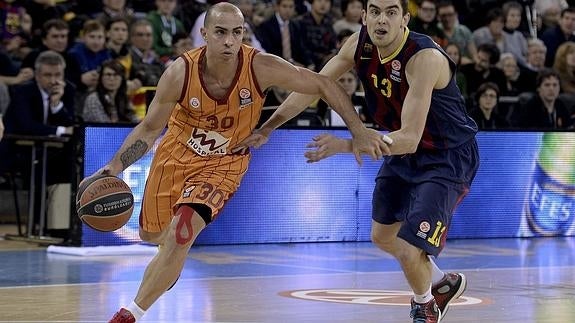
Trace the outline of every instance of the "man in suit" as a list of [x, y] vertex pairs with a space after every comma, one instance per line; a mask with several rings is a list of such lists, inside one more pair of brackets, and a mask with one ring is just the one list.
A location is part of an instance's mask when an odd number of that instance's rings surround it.
[[[51, 50], [40, 53], [35, 63], [35, 77], [28, 82], [14, 86], [11, 90], [11, 101], [4, 118], [7, 134], [43, 136], [63, 136], [72, 135], [74, 119], [74, 103], [75, 87], [70, 83], [65, 81], [65, 71], [66, 63], [61, 54]], [[74, 168], [75, 157], [73, 144], [68, 143], [62, 148], [49, 148], [45, 157], [47, 162], [46, 185], [65, 183], [72, 183], [75, 175]], [[2, 157], [3, 163], [9, 163], [8, 167], [17, 167], [29, 161], [29, 148], [12, 145], [2, 142]], [[41, 198], [38, 193], [35, 197], [37, 206]], [[40, 188], [40, 183], [36, 183], [36, 187]], [[24, 172], [29, 168], [23, 168]]]
[[[273, 15], [257, 27], [256, 34], [262, 46], [267, 52], [281, 57], [297, 65], [308, 67], [312, 64], [311, 59], [305, 53], [302, 47], [303, 45], [301, 38], [301, 34], [298, 29], [297, 25], [292, 21], [295, 14], [295, 7], [294, 0], [278, 0], [274, 6], [275, 15]], [[282, 29], [284, 26], [289, 29], [289, 48], [284, 48], [284, 43], [282, 33]]]

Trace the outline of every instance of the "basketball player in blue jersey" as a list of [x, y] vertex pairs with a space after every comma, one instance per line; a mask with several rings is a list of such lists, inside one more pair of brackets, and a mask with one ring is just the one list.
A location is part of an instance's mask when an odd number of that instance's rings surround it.
[[[407, 27], [410, 16], [407, 10], [407, 0], [368, 0], [363, 15], [363, 27], [347, 41], [337, 55], [328, 62], [321, 72], [335, 80], [354, 66], [363, 84], [369, 112], [378, 125], [390, 132], [382, 138], [389, 143], [390, 156], [386, 157], [377, 176], [373, 195], [372, 240], [379, 248], [395, 257], [400, 263], [406, 278], [414, 293], [411, 305], [411, 316], [414, 322], [438, 323], [447, 310], [450, 302], [460, 296], [466, 288], [466, 277], [459, 273], [444, 273], [435, 264], [431, 256], [437, 257], [443, 249], [454, 209], [467, 193], [479, 165], [478, 150], [475, 138], [477, 126], [467, 114], [462, 96], [455, 82], [456, 66], [442, 49], [427, 36], [409, 31]], [[317, 97], [292, 93], [263, 126], [239, 145], [257, 147], [264, 144], [272, 131], [304, 110]], [[352, 152], [353, 145], [351, 141], [325, 134], [316, 137], [310, 147], [316, 148], [305, 153], [309, 162], [316, 162], [340, 152]]]

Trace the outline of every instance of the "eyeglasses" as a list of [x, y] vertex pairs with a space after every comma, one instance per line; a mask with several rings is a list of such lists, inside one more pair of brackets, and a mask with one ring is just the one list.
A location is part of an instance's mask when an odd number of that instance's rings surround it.
[[137, 32], [133, 35], [140, 37], [151, 37], [152, 35], [152, 33]]

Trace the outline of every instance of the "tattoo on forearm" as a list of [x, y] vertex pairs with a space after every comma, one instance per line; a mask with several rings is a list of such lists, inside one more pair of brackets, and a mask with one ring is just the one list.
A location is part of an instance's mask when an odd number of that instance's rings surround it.
[[120, 159], [122, 163], [123, 168], [125, 169], [136, 161], [140, 158], [147, 152], [148, 148], [147, 143], [141, 140], [137, 140], [133, 145], [129, 147], [120, 155]]

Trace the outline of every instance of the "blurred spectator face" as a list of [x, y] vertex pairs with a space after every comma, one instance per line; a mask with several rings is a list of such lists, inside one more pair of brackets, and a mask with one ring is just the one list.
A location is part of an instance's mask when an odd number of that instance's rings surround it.
[[311, 11], [314, 13], [322, 16], [327, 14], [331, 9], [331, 1], [329, 0], [313, 0], [311, 4]]
[[294, 0], [280, 0], [276, 5], [275, 9], [278, 14], [281, 18], [281, 19], [285, 21], [290, 19], [294, 16], [295, 12], [295, 5]]
[[563, 17], [560, 18], [559, 23], [562, 30], [565, 34], [569, 34], [570, 35], [574, 33], [575, 31], [575, 13], [565, 12], [563, 16]]
[[544, 66], [546, 53], [546, 49], [544, 45], [533, 45], [528, 47], [527, 58], [527, 62], [532, 66], [536, 68], [543, 68]]
[[460, 59], [461, 59], [459, 47], [455, 44], [449, 44], [445, 49], [445, 50], [448, 55], [455, 63], [459, 65], [460, 63]]
[[560, 19], [561, 8], [557, 5], [550, 5], [542, 14], [541, 18], [542, 22], [543, 25], [548, 26], [554, 26], [558, 24]]
[[160, 14], [170, 16], [172, 15], [176, 8], [177, 2], [176, 0], [156, 0], [155, 4]]
[[127, 42], [128, 38], [128, 26], [125, 22], [121, 21], [119, 21], [112, 24], [111, 25], [109, 31], [107, 32], [107, 36], [112, 43], [117, 44], [124, 44]]
[[338, 81], [345, 91], [349, 96], [353, 95], [356, 91], [357, 90], [358, 82], [357, 78], [353, 72], [349, 71], [345, 73], [338, 79]]
[[438, 13], [439, 20], [445, 29], [451, 29], [456, 25], [457, 21], [457, 14], [453, 5], [449, 5], [447, 6], [443, 6], [439, 8], [437, 13]]
[[57, 52], [62, 53], [66, 50], [68, 43], [68, 39], [69, 29], [61, 29], [51, 28], [47, 33], [45, 38], [42, 41], [44, 45], [48, 48]]
[[502, 57], [501, 64], [501, 68], [504, 73], [506, 77], [510, 79], [515, 77], [519, 71], [519, 67], [518, 67], [516, 59], [511, 55], [510, 55], [503, 58]]
[[502, 35], [503, 30], [504, 26], [504, 19], [502, 18], [497, 18], [488, 23], [488, 27], [491, 33], [494, 37], [498, 37]]
[[126, 0], [103, 0], [103, 3], [105, 7], [114, 11], [123, 11], [125, 8]]
[[95, 30], [85, 34], [83, 37], [84, 42], [86, 46], [89, 50], [93, 52], [97, 52], [103, 50], [105, 46], [105, 39], [104, 30], [100, 29], [101, 30]]
[[253, 15], [254, 9], [254, 4], [252, 0], [239, 0], [236, 5], [247, 19], [251, 19]]
[[508, 12], [506, 18], [505, 25], [508, 29], [512, 30], [516, 30], [520, 26], [521, 20], [521, 12], [519, 9], [515, 8], [511, 8]]
[[363, 3], [360, 1], [350, 1], [347, 6], [346, 10], [344, 14], [346, 20], [352, 22], [360, 22], [363, 8]]
[[424, 22], [429, 23], [433, 22], [436, 16], [436, 7], [434, 3], [430, 1], [423, 1], [417, 11], [417, 17], [418, 17]]
[[479, 108], [484, 111], [491, 112], [495, 107], [497, 103], [497, 92], [491, 88], [487, 88], [479, 97]]
[[483, 51], [479, 51], [476, 56], [476, 69], [479, 71], [484, 71], [490, 68], [491, 67], [490, 60], [490, 54]]
[[106, 67], [105, 67], [102, 72], [102, 84], [105, 89], [111, 92], [117, 91], [120, 87], [121, 85], [122, 79], [121, 75], [117, 73], [113, 69]]
[[539, 95], [544, 102], [551, 102], [557, 99], [559, 95], [560, 89], [559, 79], [554, 76], [550, 76], [542, 81], [540, 86], [538, 87], [537, 91]]
[[142, 51], [146, 51], [152, 49], [153, 40], [152, 27], [147, 25], [140, 25], [134, 27], [133, 33], [130, 38], [133, 46]]
[[64, 82], [64, 65], [55, 65], [41, 64], [38, 69], [35, 73], [35, 78], [37, 83], [40, 88], [49, 93], [52, 92], [52, 88]]

